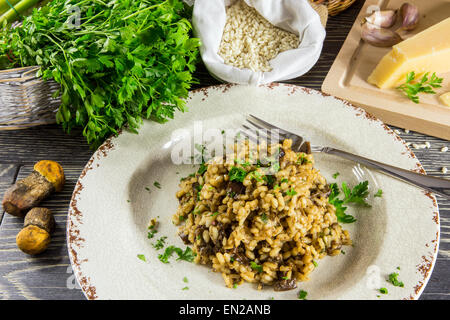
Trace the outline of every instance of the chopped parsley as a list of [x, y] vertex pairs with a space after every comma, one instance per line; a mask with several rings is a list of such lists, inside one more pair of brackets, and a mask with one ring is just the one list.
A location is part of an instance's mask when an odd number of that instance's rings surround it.
[[298, 295], [298, 299], [302, 300], [306, 300], [307, 295], [308, 293], [306, 291], [302, 290], [301, 289]]
[[237, 285], [239, 284], [235, 283], [234, 282], [233, 289], [235, 289], [239, 286]]
[[154, 229], [154, 225], [152, 225], [148, 227], [149, 232], [148, 233], [147, 237], [149, 238], [147, 239], [152, 239], [157, 232], [157, 231], [158, 230]]
[[309, 161], [304, 153], [303, 153], [298, 156], [297, 164], [303, 165], [309, 163], [311, 163], [311, 161]]
[[271, 175], [265, 175], [264, 177], [263, 175], [263, 180], [266, 181], [268, 187], [272, 187], [274, 183], [276, 180], [275, 176]]
[[297, 194], [297, 192], [293, 189], [291, 189], [285, 192], [285, 194], [289, 196], [293, 196]]
[[398, 278], [399, 274], [395, 272], [390, 274], [389, 275], [389, 280], [386, 280], [395, 286], [400, 287], [404, 287], [404, 283], [398, 280]]
[[263, 269], [262, 265], [259, 265], [253, 261], [252, 262], [251, 260], [250, 265], [253, 270], [259, 271], [257, 272], [262, 272], [263, 270]]
[[144, 254], [138, 254], [137, 257], [141, 260], [145, 262], [146, 262], [146, 258]]
[[188, 279], [189, 278], [185, 277], [183, 278], [183, 282], [188, 283]]
[[380, 287], [379, 292], [383, 294], [388, 294], [388, 290], [385, 288], [381, 288]]
[[180, 260], [184, 260], [189, 262], [193, 261], [196, 254], [194, 253], [190, 247], [186, 247], [185, 251], [184, 251], [180, 248], [174, 246], [171, 246], [167, 247], [164, 253], [159, 255], [158, 254], [158, 259], [162, 262], [167, 264], [169, 261], [168, 259], [172, 256], [174, 252], [178, 255], [177, 261]]
[[165, 240], [168, 238], [165, 236], [157, 240], [155, 244], [152, 244], [153, 248], [156, 248], [154, 249], [158, 250], [162, 249], [165, 245]]
[[336, 215], [339, 222], [344, 223], [352, 223], [357, 220], [351, 215], [344, 214], [347, 208], [343, 204], [351, 203], [355, 203], [367, 207], [371, 207], [365, 200], [369, 193], [368, 188], [368, 181], [364, 181], [355, 186], [353, 189], [350, 189], [345, 182], [342, 185], [342, 190], [344, 195], [344, 199], [339, 199], [340, 191], [338, 185], [335, 183], [330, 184], [331, 192], [329, 198], [329, 203], [335, 206], [336, 210]]
[[264, 181], [263, 180], [263, 179], [260, 172], [256, 171], [253, 171], [248, 174], [251, 178], [252, 178], [256, 180], [258, 182]]
[[374, 197], [382, 197], [382, 193], [383, 193], [381, 189], [378, 189], [377, 193], [374, 194]]
[[190, 288], [186, 286], [187, 287], [182, 288], [182, 290], [188, 290]]
[[145, 191], [146, 190], [150, 192], [150, 188], [149, 187], [145, 187]]
[[338, 172], [335, 173], [331, 176], [335, 179], [341, 174]]
[[290, 181], [286, 178], [284, 178], [279, 182], [282, 183], [287, 183]]
[[229, 172], [229, 180], [232, 181], [236, 181], [243, 182], [247, 174], [247, 173], [244, 169], [233, 166]]
[[313, 260], [312, 262], [315, 267], [318, 267], [318, 263], [317, 262]]
[[213, 216], [213, 217], [218, 215], [221, 213], [219, 212], [214, 212], [214, 214], [213, 212], [211, 216]]
[[161, 184], [157, 181], [156, 180], [153, 184], [156, 188], [161, 189]]
[[261, 220], [264, 221], [262, 222], [266, 224], [268, 222], [268, 218], [266, 214], [267, 213], [263, 213], [261, 216]]
[[289, 280], [289, 277], [285, 276], [284, 275], [281, 279], [285, 280]]
[[199, 175], [203, 175], [207, 170], [207, 165], [203, 163], [202, 163], [199, 168], [197, 172]]

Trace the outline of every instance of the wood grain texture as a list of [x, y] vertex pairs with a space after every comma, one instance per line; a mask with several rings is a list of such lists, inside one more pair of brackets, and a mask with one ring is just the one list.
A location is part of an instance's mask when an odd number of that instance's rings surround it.
[[[79, 175], [92, 153], [86, 144], [80, 131], [75, 131], [69, 136], [63, 133], [58, 125], [49, 125], [18, 131], [0, 132], [0, 191], [2, 195], [7, 186], [12, 184], [15, 178], [20, 179], [29, 174], [34, 163], [39, 160], [48, 159], [58, 161], [63, 165], [67, 178], [67, 182], [62, 192], [54, 195], [41, 204], [52, 210], [55, 214], [57, 225], [50, 248], [45, 253], [32, 258], [18, 250], [15, 243], [15, 238], [22, 226], [22, 220], [6, 214], [0, 226], [0, 299], [84, 299], [83, 293], [77, 289], [68, 258], [65, 235], [65, 221], [72, 191]], [[327, 35], [322, 55], [316, 65], [305, 76], [285, 82], [319, 89], [364, 1], [359, 0], [352, 8], [328, 20]], [[450, 299], [450, 200], [438, 199], [442, 227], [439, 256], [432, 276], [421, 298], [426, 299]], [[450, 142], [412, 132], [407, 133], [399, 129], [400, 136], [408, 142], [423, 144], [427, 141], [432, 145], [430, 149], [413, 150], [424, 166], [428, 174], [443, 176], [441, 168], [445, 166], [450, 169], [450, 151], [441, 154], [440, 149], [444, 146], [450, 147]], [[200, 82], [196, 87], [202, 87], [221, 83], [209, 75], [205, 67], [201, 63], [195, 75]], [[450, 178], [450, 172], [445, 176]]]

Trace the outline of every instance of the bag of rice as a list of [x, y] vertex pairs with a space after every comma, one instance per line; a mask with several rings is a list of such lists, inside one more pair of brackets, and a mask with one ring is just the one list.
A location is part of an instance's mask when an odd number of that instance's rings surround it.
[[319, 58], [325, 36], [325, 30], [316, 11], [312, 8], [307, 0], [195, 0], [193, 15], [193, 25], [196, 36], [200, 38], [202, 43], [200, 50], [203, 61], [211, 74], [222, 81], [233, 83], [255, 85], [290, 79], [303, 75], [312, 68]]

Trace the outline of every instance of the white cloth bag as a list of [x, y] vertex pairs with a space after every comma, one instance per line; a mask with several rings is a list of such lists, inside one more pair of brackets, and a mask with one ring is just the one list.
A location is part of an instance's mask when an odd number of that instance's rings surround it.
[[282, 52], [269, 62], [273, 69], [269, 72], [255, 72], [247, 68], [241, 69], [224, 63], [223, 59], [218, 54], [226, 19], [226, 6], [235, 2], [231, 0], [195, 0], [193, 15], [193, 25], [195, 34], [202, 42], [200, 49], [202, 59], [210, 73], [217, 78], [226, 82], [255, 85], [290, 79], [303, 75], [312, 68], [319, 58], [325, 36], [325, 31], [318, 14], [309, 4], [307, 0], [244, 0], [249, 6], [253, 7], [266, 19], [275, 26], [299, 35], [301, 41], [298, 48]]

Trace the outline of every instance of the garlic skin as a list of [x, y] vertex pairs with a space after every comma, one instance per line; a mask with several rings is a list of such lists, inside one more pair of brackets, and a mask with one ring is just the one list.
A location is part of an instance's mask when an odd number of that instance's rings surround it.
[[395, 32], [389, 29], [381, 28], [366, 21], [362, 26], [361, 38], [366, 42], [374, 46], [381, 47], [390, 47], [404, 40]]
[[412, 4], [408, 3], [403, 3], [400, 9], [402, 21], [402, 25], [401, 29], [408, 31], [415, 29], [419, 21], [419, 12], [418, 7]]
[[365, 18], [366, 21], [376, 26], [383, 28], [389, 28], [393, 26], [395, 24], [397, 16], [397, 10], [386, 10], [382, 11], [375, 11], [369, 16]]

